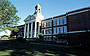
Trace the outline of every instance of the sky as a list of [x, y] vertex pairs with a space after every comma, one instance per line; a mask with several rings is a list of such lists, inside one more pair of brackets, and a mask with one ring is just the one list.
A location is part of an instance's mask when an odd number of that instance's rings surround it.
[[[17, 25], [21, 25], [24, 24], [24, 20], [28, 15], [32, 15], [35, 11], [35, 6], [38, 4], [40, 4], [42, 9], [41, 10], [44, 17], [46, 19], [50, 17], [52, 17], [64, 14], [67, 12], [79, 9], [90, 6], [90, 0], [9, 0], [11, 3], [12, 4], [15, 6], [18, 11], [17, 15], [21, 18], [20, 21], [21, 22]], [[5, 34], [4, 32], [3, 34]], [[10, 34], [9, 32], [8, 34]]]
[[24, 21], [23, 21], [28, 15], [32, 15], [33, 14], [35, 10], [35, 6], [38, 4], [40, 4], [42, 9], [42, 14], [43, 14], [45, 19], [49, 18], [50, 17], [61, 15], [66, 13], [67, 12], [74, 10], [79, 9], [90, 6], [90, 0], [9, 0], [16, 8], [18, 11], [17, 15], [21, 18], [19, 25], [25, 24], [24, 23]]

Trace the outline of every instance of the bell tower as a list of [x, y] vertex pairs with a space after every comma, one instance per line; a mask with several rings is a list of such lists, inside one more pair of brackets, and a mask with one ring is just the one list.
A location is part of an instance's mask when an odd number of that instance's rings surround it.
[[40, 13], [41, 13], [41, 7], [38, 3], [35, 7], [35, 12]]

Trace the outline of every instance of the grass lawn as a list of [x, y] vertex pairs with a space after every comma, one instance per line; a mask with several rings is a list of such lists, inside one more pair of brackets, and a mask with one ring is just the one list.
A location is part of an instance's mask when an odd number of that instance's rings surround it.
[[72, 48], [73, 47], [68, 48], [70, 47], [57, 46], [51, 45], [45, 45], [37, 44], [23, 43], [0, 43], [0, 56], [90, 56], [90, 52], [85, 51]]

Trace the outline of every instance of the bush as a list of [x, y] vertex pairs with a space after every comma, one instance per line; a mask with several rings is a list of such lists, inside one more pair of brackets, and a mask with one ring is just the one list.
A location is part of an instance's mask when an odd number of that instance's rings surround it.
[[39, 37], [42, 41], [43, 39], [43, 34], [41, 33], [40, 32]]

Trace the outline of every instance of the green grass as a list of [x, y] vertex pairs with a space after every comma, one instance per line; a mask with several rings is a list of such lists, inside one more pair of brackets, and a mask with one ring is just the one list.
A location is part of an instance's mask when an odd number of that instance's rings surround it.
[[13, 50], [6, 50], [4, 51], [0, 51], [0, 56], [10, 55], [11, 52], [13, 52]]
[[85, 56], [90, 55], [90, 52], [88, 52], [76, 49], [70, 48], [66, 48], [61, 46], [47, 45], [36, 44], [24, 43], [0, 43], [0, 47], [3, 47], [1, 48], [0, 49], [0, 56]]

